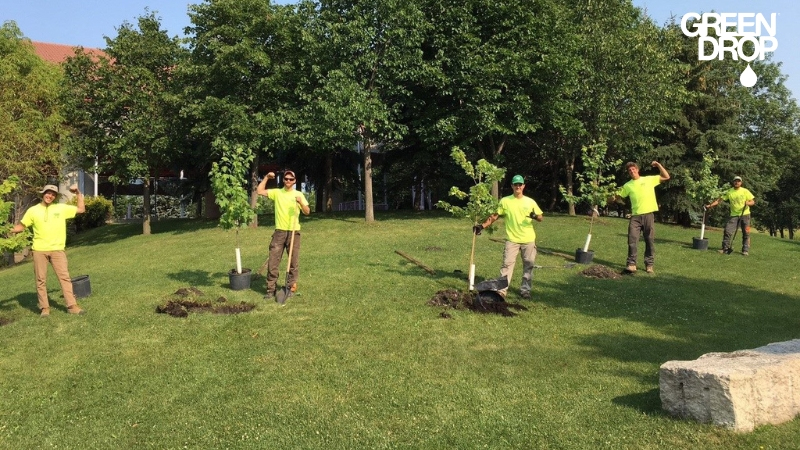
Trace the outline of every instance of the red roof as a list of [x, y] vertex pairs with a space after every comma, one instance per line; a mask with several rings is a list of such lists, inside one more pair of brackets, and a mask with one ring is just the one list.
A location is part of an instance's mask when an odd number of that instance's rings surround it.
[[[60, 64], [65, 61], [67, 57], [74, 56], [78, 47], [68, 45], [47, 43], [32, 41], [36, 54], [45, 61], [57, 64]], [[91, 48], [83, 48], [84, 52], [90, 55], [106, 56], [102, 50]]]

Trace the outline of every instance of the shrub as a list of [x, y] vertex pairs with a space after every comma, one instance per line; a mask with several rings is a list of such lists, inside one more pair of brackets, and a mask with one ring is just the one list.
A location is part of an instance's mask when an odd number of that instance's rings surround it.
[[[99, 227], [105, 225], [107, 220], [110, 219], [113, 208], [112, 202], [102, 196], [95, 196], [97, 197], [85, 198], [85, 212], [82, 214], [78, 214], [75, 218], [71, 220], [77, 232]], [[73, 198], [69, 203], [73, 205], [77, 203], [77, 198]]]

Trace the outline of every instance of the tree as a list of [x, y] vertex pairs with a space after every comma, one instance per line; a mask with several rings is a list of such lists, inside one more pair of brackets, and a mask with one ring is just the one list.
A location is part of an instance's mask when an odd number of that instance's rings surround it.
[[[436, 206], [443, 209], [457, 217], [468, 219], [473, 227], [489, 216], [497, 212], [499, 201], [491, 192], [493, 185], [504, 177], [505, 169], [496, 167], [484, 159], [479, 160], [474, 166], [468, 159], [465, 154], [460, 148], [456, 147], [452, 151], [451, 155], [453, 160], [463, 169], [465, 173], [474, 183], [470, 188], [468, 194], [455, 185], [451, 189], [449, 195], [459, 200], [468, 200], [465, 206], [456, 206], [444, 201], [439, 201]], [[470, 258], [469, 281], [469, 287], [471, 291], [474, 283], [474, 253], [476, 236], [473, 232]], [[492, 233], [494, 225], [486, 230]]]
[[607, 145], [603, 142], [581, 147], [583, 172], [575, 174], [579, 185], [580, 195], [574, 195], [568, 192], [564, 186], [560, 186], [561, 193], [570, 205], [575, 205], [582, 202], [587, 203], [591, 209], [591, 218], [589, 231], [582, 252], [588, 252], [592, 234], [593, 221], [598, 214], [598, 208], [606, 206], [609, 200], [614, 197], [617, 190], [617, 185], [613, 174], [608, 175], [608, 172], [620, 166], [622, 162], [621, 160], [610, 160], [606, 159]]
[[704, 234], [706, 222], [706, 215], [707, 211], [705, 205], [717, 199], [722, 195], [724, 191], [720, 186], [720, 181], [718, 176], [712, 173], [712, 167], [717, 158], [714, 155], [713, 150], [709, 149], [703, 155], [702, 163], [695, 170], [685, 169], [684, 174], [686, 186], [686, 191], [690, 198], [695, 201], [695, 207], [699, 210], [702, 206], [702, 218], [700, 240], [704, 239]]
[[[64, 133], [58, 95], [58, 84], [62, 74], [57, 66], [45, 62], [37, 56], [31, 43], [24, 38], [14, 22], [6, 22], [0, 28], [0, 155], [0, 179], [5, 180], [12, 176], [17, 176], [17, 187], [23, 195], [36, 192], [47, 182], [58, 178], [64, 162], [60, 152], [60, 138]], [[26, 205], [17, 203], [14, 216], [20, 216]]]
[[109, 172], [113, 181], [126, 183], [132, 180], [140, 180], [143, 184], [143, 234], [150, 235], [150, 177], [169, 165], [184, 149], [186, 138], [175, 133], [183, 128], [176, 124], [181, 104], [177, 94], [179, 87], [173, 72], [186, 54], [178, 37], [170, 38], [160, 27], [160, 20], [152, 13], [138, 18], [138, 30], [126, 22], [119, 27], [117, 38], [105, 38], [108, 46], [105, 51], [112, 60], [100, 59], [94, 60], [82, 52], [67, 61], [65, 86], [68, 120], [73, 127], [74, 136], [69, 147], [70, 154], [86, 161], [97, 161], [101, 171]]
[[[189, 41], [191, 56], [180, 72], [184, 80], [186, 105], [181, 112], [193, 123], [191, 132], [202, 151], [204, 160], [213, 161], [219, 158], [218, 148], [212, 144], [216, 138], [222, 138], [231, 145], [244, 147], [255, 154], [250, 172], [251, 184], [257, 184], [257, 169], [260, 153], [271, 158], [280, 148], [287, 148], [293, 140], [290, 119], [297, 103], [294, 99], [295, 65], [299, 60], [294, 43], [297, 30], [292, 7], [272, 5], [269, 0], [212, 0], [189, 7], [192, 26], [188, 30], [193, 34]], [[250, 205], [255, 206], [257, 195], [253, 191]]]
[[[374, 222], [374, 212], [372, 186], [372, 153], [380, 147], [385, 149], [392, 148], [407, 132], [407, 126], [401, 122], [401, 109], [409, 94], [406, 81], [411, 80], [421, 64], [420, 44], [422, 39], [420, 28], [425, 22], [415, 1], [397, 0], [323, 0], [318, 3], [317, 15], [310, 15], [311, 22], [305, 27], [307, 46], [316, 41], [310, 52], [311, 60], [305, 81], [309, 87], [303, 99], [303, 129], [310, 135], [318, 131], [329, 148], [359, 148], [363, 153], [365, 212], [365, 222]], [[310, 2], [303, 2], [301, 8], [314, 8]], [[338, 145], [330, 145], [338, 139]]]
[[216, 200], [222, 213], [219, 223], [222, 228], [227, 230], [236, 229], [236, 245], [235, 249], [236, 263], [236, 273], [242, 274], [241, 254], [239, 240], [239, 230], [252, 222], [256, 216], [254, 209], [250, 205], [247, 173], [254, 158], [253, 153], [241, 146], [231, 146], [219, 140], [214, 143], [221, 148], [222, 155], [219, 161], [213, 163], [211, 171], [211, 181]]
[[10, 232], [14, 225], [13, 221], [8, 220], [11, 216], [11, 212], [14, 207], [14, 201], [7, 200], [17, 188], [19, 182], [19, 178], [15, 176], [11, 176], [0, 182], [0, 255], [5, 256], [9, 253], [13, 253], [22, 250], [30, 241], [30, 232], [26, 227], [26, 232], [11, 234]]

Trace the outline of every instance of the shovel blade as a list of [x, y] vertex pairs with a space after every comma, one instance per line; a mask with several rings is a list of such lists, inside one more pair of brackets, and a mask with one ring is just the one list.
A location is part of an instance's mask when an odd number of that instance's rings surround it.
[[276, 302], [281, 305], [284, 305], [286, 300], [288, 296], [287, 291], [288, 290], [284, 288], [276, 292]]

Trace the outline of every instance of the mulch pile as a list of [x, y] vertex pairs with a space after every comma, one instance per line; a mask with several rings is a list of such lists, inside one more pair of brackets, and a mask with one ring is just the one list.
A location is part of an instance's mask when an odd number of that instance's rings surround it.
[[582, 271], [581, 274], [587, 277], [593, 278], [604, 279], [618, 279], [623, 278], [621, 274], [603, 265], [597, 264], [589, 267]]
[[156, 313], [161, 313], [183, 318], [188, 317], [189, 313], [208, 312], [218, 314], [235, 314], [247, 312], [255, 309], [256, 305], [251, 303], [241, 302], [238, 304], [228, 304], [226, 297], [220, 297], [214, 302], [205, 302], [196, 300], [195, 297], [202, 297], [205, 293], [194, 287], [178, 289], [163, 305], [156, 306]]
[[439, 291], [426, 303], [431, 306], [443, 307], [445, 309], [438, 314], [442, 318], [453, 318], [447, 311], [449, 309], [468, 310], [480, 313], [497, 314], [508, 317], [516, 316], [518, 314], [511, 310], [521, 311], [520, 310], [526, 311], [529, 309], [519, 303], [510, 303], [503, 301], [486, 300], [478, 301], [476, 293], [464, 292], [453, 289], [449, 289]]

